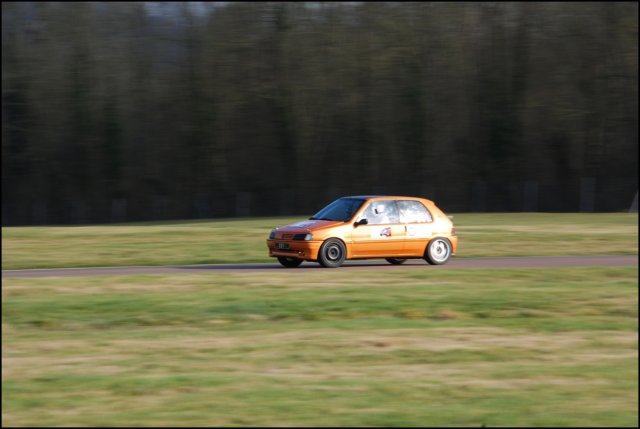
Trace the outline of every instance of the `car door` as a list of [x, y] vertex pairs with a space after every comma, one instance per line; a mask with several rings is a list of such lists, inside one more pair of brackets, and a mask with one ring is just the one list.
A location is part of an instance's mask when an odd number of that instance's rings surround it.
[[400, 221], [405, 227], [406, 232], [405, 237], [404, 252], [408, 255], [422, 257], [426, 247], [433, 234], [433, 219], [431, 214], [425, 206], [421, 202], [413, 200], [399, 200], [397, 203]]
[[400, 222], [398, 210], [397, 206], [394, 200], [377, 200], [369, 203], [360, 216], [356, 219], [356, 224], [363, 219], [367, 219], [367, 224], [354, 225], [352, 233], [352, 257], [380, 257], [400, 255], [403, 253], [405, 234], [405, 226]]

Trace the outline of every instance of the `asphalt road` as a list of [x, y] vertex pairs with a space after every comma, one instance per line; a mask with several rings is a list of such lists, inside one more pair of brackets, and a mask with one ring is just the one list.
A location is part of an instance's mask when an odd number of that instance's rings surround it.
[[[447, 264], [439, 266], [428, 265], [423, 259], [409, 260], [404, 264], [399, 266], [391, 265], [382, 259], [346, 261], [338, 270], [348, 270], [407, 269], [427, 269], [431, 270], [454, 269], [513, 268], [544, 268], [598, 266], [638, 266], [638, 255], [608, 255], [606, 256], [539, 256], [500, 258], [453, 258]], [[324, 270], [318, 263], [306, 262], [296, 268], [284, 268], [278, 262], [273, 263], [217, 264], [199, 265], [149, 266], [75, 268], [8, 270], [2, 270], [2, 278], [39, 277], [57, 277], [103, 275], [158, 274], [174, 274], [196, 272], [264, 272], [275, 271], [293, 273], [309, 272], [307, 270]]]

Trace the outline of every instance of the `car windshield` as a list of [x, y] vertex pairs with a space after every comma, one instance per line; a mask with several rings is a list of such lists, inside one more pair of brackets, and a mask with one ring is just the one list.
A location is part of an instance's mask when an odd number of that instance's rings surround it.
[[340, 198], [325, 207], [310, 218], [312, 220], [328, 220], [345, 222], [351, 219], [358, 209], [362, 206], [365, 201], [364, 199], [352, 198]]

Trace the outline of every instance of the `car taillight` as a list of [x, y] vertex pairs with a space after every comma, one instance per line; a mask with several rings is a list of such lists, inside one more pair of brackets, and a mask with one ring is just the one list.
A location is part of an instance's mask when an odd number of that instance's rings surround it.
[[455, 227], [452, 227], [451, 231], [451, 235], [456, 235]]

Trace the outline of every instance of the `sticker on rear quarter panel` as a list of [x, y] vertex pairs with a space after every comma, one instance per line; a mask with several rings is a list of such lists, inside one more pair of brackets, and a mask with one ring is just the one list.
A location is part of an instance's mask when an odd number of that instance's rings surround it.
[[432, 235], [431, 226], [429, 225], [407, 225], [407, 237], [422, 238], [429, 237]]

